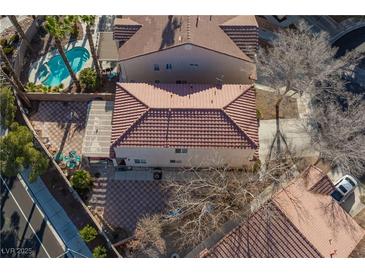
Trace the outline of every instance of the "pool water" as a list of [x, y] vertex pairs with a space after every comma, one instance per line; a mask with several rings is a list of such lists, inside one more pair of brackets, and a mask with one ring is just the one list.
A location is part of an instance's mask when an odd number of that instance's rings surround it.
[[[42, 64], [38, 70], [38, 75], [37, 77], [44, 85], [53, 87], [55, 86], [59, 86], [66, 78], [70, 76], [66, 66], [63, 61], [62, 57], [58, 54], [53, 57], [46, 63]], [[85, 64], [90, 57], [88, 50], [82, 47], [76, 47], [66, 52], [66, 56], [72, 68], [75, 73], [79, 72], [85, 65]]]

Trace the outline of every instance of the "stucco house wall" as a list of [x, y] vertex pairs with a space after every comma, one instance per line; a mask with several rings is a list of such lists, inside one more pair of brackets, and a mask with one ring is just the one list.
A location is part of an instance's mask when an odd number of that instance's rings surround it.
[[[117, 159], [125, 159], [126, 166], [165, 167], [221, 167], [225, 165], [234, 168], [238, 168], [249, 165], [252, 158], [253, 158], [255, 150], [251, 149], [219, 148], [188, 148], [186, 153], [176, 153], [175, 148], [138, 147], [118, 147], [114, 148]], [[146, 163], [140, 163], [142, 159]]]
[[[222, 79], [224, 84], [251, 84], [252, 80], [249, 79], [250, 75], [255, 77], [255, 64], [241, 59], [190, 44], [185, 44], [179, 46], [137, 57], [121, 61], [120, 66], [121, 70], [120, 79], [121, 82], [149, 82], [154, 83], [158, 81], [162, 83], [176, 83], [176, 81], [186, 81], [186, 83], [205, 83], [214, 84], [218, 82], [217, 78]], [[171, 69], [166, 69], [166, 64], [171, 64]], [[155, 71], [155, 65], [159, 65], [159, 70]]]

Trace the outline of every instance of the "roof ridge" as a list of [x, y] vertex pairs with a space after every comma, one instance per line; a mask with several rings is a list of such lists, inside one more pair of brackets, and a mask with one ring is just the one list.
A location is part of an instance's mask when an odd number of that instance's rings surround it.
[[248, 88], [235, 98], [229, 103], [221, 109], [233, 122], [247, 137], [256, 147], [257, 149], [259, 146], [259, 144], [254, 141], [245, 131], [240, 125], [236, 123], [232, 117], [226, 112], [226, 108], [228, 107], [237, 100], [246, 94], [253, 86], [254, 85], [250, 85]]
[[[123, 84], [119, 82], [117, 82], [117, 85], [131, 96], [146, 107], [146, 108], [150, 108], [151, 107], [140, 99], [125, 88], [121, 85]], [[143, 84], [142, 82], [141, 84]]]
[[242, 96], [246, 93], [253, 87], [255, 86], [253, 84], [249, 85], [240, 84], [239, 86], [241, 87], [242, 86], [248, 86], [248, 88], [241, 92], [243, 93], [240, 94], [236, 96], [238, 97], [236, 97], [230, 101], [227, 105], [223, 106], [222, 110], [223, 109], [225, 109], [226, 108], [233, 103]]
[[147, 114], [151, 109], [150, 108], [146, 108], [148, 109], [140, 115], [126, 130], [115, 140], [111, 146], [111, 148], [112, 148], [118, 145], [123, 137], [132, 130], [134, 125], [135, 125], [142, 120], [142, 118], [146, 116]]
[[226, 113], [224, 109], [217, 109], [221, 112], [231, 121], [231, 123], [237, 127], [248, 141], [250, 141], [255, 147], [256, 150], [258, 148], [258, 144], [249, 136], [248, 135], [233, 119], [229, 116], [230, 115]]
[[[140, 118], [146, 114], [149, 110], [150, 109], [148, 105], [147, 105], [143, 102], [137, 98], [132, 94], [124, 88], [123, 88], [119, 82], [118, 81], [117, 85], [121, 90], [125, 92], [132, 97], [137, 101], [143, 105], [147, 109], [127, 128], [126, 129], [126, 130], [120, 134], [120, 136], [112, 143], [111, 148], [115, 146], [125, 134], [128, 130], [130, 130], [135, 123], [140, 120]], [[113, 118], [112, 120], [112, 126], [113, 124]]]

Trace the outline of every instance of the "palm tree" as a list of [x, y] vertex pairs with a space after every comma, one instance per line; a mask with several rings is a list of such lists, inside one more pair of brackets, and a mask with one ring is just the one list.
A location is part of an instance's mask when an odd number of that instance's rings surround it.
[[15, 72], [11, 64], [3, 50], [3, 49], [0, 45], [0, 56], [2, 61], [4, 62], [6, 69], [8, 73], [7, 73], [3, 71], [3, 74], [7, 79], [12, 86], [13, 86], [16, 93], [29, 108], [31, 108], [31, 104], [25, 92], [25, 91], [24, 87], [19, 78]]
[[27, 46], [33, 54], [35, 51], [31, 45], [31, 43], [28, 38], [25, 34], [18, 21], [17, 20], [16, 16], [12, 15], [13, 16], [9, 15], [8, 17], [11, 22], [15, 28], [17, 32], [21, 37], [24, 42], [25, 42]]
[[78, 80], [67, 58], [63, 48], [61, 42], [70, 31], [70, 25], [62, 21], [61, 20], [58, 16], [47, 16], [46, 21], [45, 27], [46, 29], [55, 40], [55, 44], [57, 48], [59, 53], [63, 60], [66, 66], [73, 81], [76, 85], [77, 89], [77, 92], [80, 92], [81, 90], [80, 82]]
[[101, 80], [101, 72], [97, 56], [93, 40], [91, 31], [91, 27], [94, 26], [95, 22], [95, 16], [90, 15], [88, 16], [81, 16], [81, 18], [82, 22], [86, 24], [86, 34], [90, 48], [91, 53], [93, 58], [93, 61], [97, 75], [99, 79], [100, 82]]

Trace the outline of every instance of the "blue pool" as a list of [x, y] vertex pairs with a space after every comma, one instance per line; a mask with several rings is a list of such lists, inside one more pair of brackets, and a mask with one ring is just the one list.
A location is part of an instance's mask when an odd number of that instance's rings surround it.
[[[65, 64], [64, 63], [61, 56], [59, 54], [54, 56], [46, 63], [42, 64], [39, 68], [37, 72], [37, 77], [44, 85], [53, 87], [59, 85], [70, 75]], [[65, 53], [69, 61], [73, 71], [76, 73], [80, 71], [85, 65], [85, 64], [90, 57], [88, 50], [82, 47], [75, 47]]]

